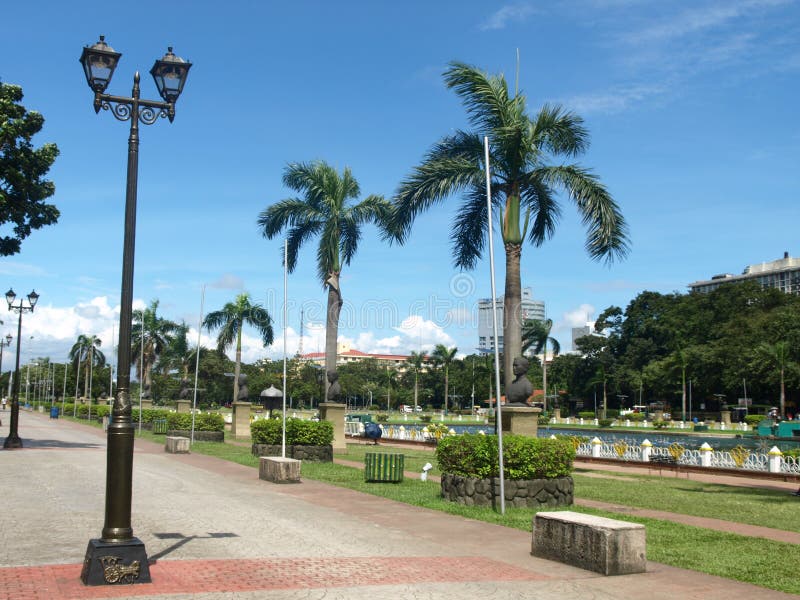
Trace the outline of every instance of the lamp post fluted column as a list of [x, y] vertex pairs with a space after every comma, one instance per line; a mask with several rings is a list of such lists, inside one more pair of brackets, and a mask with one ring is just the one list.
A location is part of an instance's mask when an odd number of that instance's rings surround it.
[[19, 378], [20, 350], [22, 314], [25, 312], [33, 312], [39, 297], [35, 290], [28, 294], [28, 305], [26, 306], [22, 298], [16, 306], [14, 302], [16, 295], [11, 288], [5, 295], [9, 311], [17, 312], [19, 314], [18, 323], [18, 331], [16, 349], [16, 361], [14, 375], [14, 382], [12, 395], [11, 408], [10, 428], [9, 433], [4, 443], [4, 449], [13, 449], [22, 448], [23, 444], [18, 432], [19, 410]]
[[[94, 91], [94, 111], [109, 110], [119, 121], [130, 121], [127, 161], [127, 172], [117, 374], [117, 388], [107, 433], [106, 490], [104, 524], [100, 539], [90, 539], [81, 575], [84, 585], [98, 585], [124, 583], [146, 583], [151, 581], [145, 545], [132, 534], [131, 515], [134, 432], [131, 417], [130, 386], [130, 360], [139, 147], [139, 122], [147, 125], [155, 123], [161, 116], [173, 121], [175, 113], [175, 104], [182, 89], [191, 64], [174, 55], [170, 47], [164, 58], [157, 60], [151, 71], [164, 102], [140, 99], [140, 72], [135, 73], [131, 97], [113, 96], [105, 93], [121, 54], [114, 51], [101, 36], [99, 42], [84, 49], [80, 59], [90, 88]], [[123, 567], [124, 576], [116, 577], [109, 565]]]

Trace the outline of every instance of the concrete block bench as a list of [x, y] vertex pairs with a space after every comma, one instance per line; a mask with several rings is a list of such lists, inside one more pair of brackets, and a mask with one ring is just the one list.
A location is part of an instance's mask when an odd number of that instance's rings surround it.
[[275, 483], [296, 483], [300, 481], [300, 475], [301, 461], [290, 458], [266, 456], [267, 457], [260, 457], [259, 466], [259, 479], [269, 481]]
[[165, 439], [165, 451], [168, 453], [189, 453], [190, 449], [190, 442], [189, 438], [176, 436], [167, 436]]
[[561, 512], [540, 512], [535, 515], [533, 526], [532, 555], [553, 560], [606, 575], [618, 575], [646, 572], [646, 562], [645, 529], [643, 525], [568, 511]]

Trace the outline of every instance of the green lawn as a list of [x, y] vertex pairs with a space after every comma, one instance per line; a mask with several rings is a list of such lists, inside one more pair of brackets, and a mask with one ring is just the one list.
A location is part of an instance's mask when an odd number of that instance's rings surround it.
[[[733, 579], [793, 594], [800, 594], [800, 580], [796, 573], [800, 558], [800, 546], [678, 524], [667, 521], [636, 517], [572, 506], [571, 510], [644, 524], [647, 529], [647, 555], [650, 560]], [[788, 493], [706, 484], [680, 478], [664, 478], [628, 475], [612, 478], [587, 476], [585, 470], [574, 474], [576, 496], [642, 508], [650, 508], [685, 514], [717, 518], [800, 532], [797, 516], [799, 501]], [[441, 497], [438, 483], [407, 478], [400, 484], [365, 483], [362, 469], [337, 464], [304, 462], [301, 469], [303, 477], [459, 516], [529, 531], [535, 510], [509, 508], [503, 516], [491, 508], [469, 507], [444, 501]], [[434, 452], [423, 450], [350, 443], [347, 453], [336, 457], [363, 464], [365, 452], [403, 452], [406, 470], [420, 472], [426, 462], [436, 465]], [[200, 442], [195, 442], [191, 451], [214, 456], [256, 468], [259, 460], [251, 454], [249, 446]], [[163, 442], [163, 437], [143, 431], [142, 438]]]

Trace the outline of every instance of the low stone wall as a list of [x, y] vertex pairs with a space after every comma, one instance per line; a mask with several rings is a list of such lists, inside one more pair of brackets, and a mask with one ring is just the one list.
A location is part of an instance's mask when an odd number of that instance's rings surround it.
[[[311, 462], [333, 462], [333, 445], [319, 446], [297, 445], [286, 445], [286, 457], [298, 460], [303, 460]], [[282, 445], [253, 444], [252, 449], [253, 455], [258, 457], [265, 456], [281, 456], [282, 452]]]
[[[504, 485], [506, 503], [514, 507], [541, 507], [572, 506], [574, 485], [571, 476], [553, 479], [517, 480], [505, 480]], [[500, 485], [500, 478], [484, 479], [467, 478], [444, 473], [441, 477], [442, 496], [447, 500], [471, 506], [494, 506], [499, 499]]]
[[[194, 441], [211, 442], [224, 442], [224, 432], [206, 431], [194, 431]], [[166, 436], [174, 436], [190, 438], [191, 440], [191, 430], [169, 430]]]

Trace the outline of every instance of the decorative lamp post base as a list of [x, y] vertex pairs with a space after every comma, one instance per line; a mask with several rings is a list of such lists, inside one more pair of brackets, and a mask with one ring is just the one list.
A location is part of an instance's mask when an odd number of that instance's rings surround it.
[[6, 437], [3, 447], [6, 449], [18, 449], [23, 447], [23, 443], [21, 439], [18, 435], [10, 436]]
[[103, 585], [151, 583], [149, 565], [144, 543], [136, 537], [122, 542], [108, 542], [98, 539], [91, 539], [88, 545], [81, 573], [81, 580], [84, 585]]

